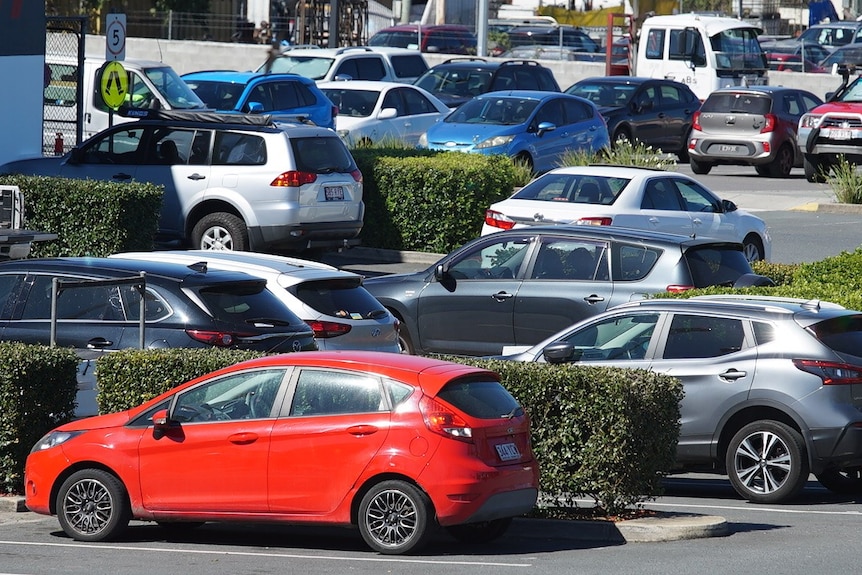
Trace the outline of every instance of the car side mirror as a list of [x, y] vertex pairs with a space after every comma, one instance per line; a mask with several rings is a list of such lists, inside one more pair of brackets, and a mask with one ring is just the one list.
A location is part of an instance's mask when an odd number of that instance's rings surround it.
[[737, 210], [738, 206], [733, 202], [724, 198], [721, 202], [722, 209], [724, 213], [729, 213]]
[[398, 115], [396, 108], [383, 108], [378, 115], [378, 120], [384, 120], [394, 118]]
[[83, 163], [84, 157], [84, 153], [81, 148], [75, 147], [70, 150], [70, 154], [67, 163], [72, 164], [79, 164]]
[[168, 409], [161, 409], [154, 413], [151, 419], [153, 423], [153, 435], [155, 439], [159, 439], [165, 435], [170, 428], [172, 421], [170, 417]]
[[457, 284], [456, 279], [449, 273], [447, 264], [439, 264], [435, 267], [434, 276], [435, 278], [440, 284], [445, 289], [450, 292], [454, 292]]
[[253, 114], [263, 114], [264, 110], [263, 104], [259, 102], [248, 102], [248, 113]]
[[575, 357], [575, 346], [568, 342], [555, 342], [547, 346], [543, 351], [543, 356], [546, 362], [554, 364], [566, 363], [576, 361], [579, 359]]
[[550, 122], [540, 122], [537, 127], [537, 134], [540, 138], [544, 133], [552, 131], [556, 129], [556, 125]]

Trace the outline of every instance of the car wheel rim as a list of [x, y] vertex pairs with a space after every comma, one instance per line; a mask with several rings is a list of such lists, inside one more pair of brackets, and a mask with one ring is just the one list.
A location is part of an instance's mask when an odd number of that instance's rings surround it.
[[734, 472], [741, 483], [751, 492], [767, 494], [774, 492], [781, 488], [787, 480], [792, 468], [793, 461], [788, 447], [781, 437], [772, 432], [760, 431], [747, 436], [737, 447], [734, 460]]
[[760, 255], [758, 247], [754, 243], [749, 243], [744, 245], [744, 254], [747, 260], [750, 262], [758, 261], [760, 259]]
[[113, 502], [106, 486], [102, 483], [92, 479], [76, 482], [69, 490], [64, 499], [63, 512], [69, 523], [78, 532], [88, 534], [95, 534], [104, 529], [110, 521], [113, 513]]
[[201, 239], [201, 249], [208, 250], [231, 250], [233, 246], [232, 236], [228, 230], [220, 226], [216, 226], [206, 230]]
[[417, 533], [418, 517], [418, 511], [413, 501], [401, 491], [395, 490], [386, 490], [376, 495], [369, 503], [365, 518], [366, 527], [370, 535], [383, 547], [397, 547], [410, 540]]

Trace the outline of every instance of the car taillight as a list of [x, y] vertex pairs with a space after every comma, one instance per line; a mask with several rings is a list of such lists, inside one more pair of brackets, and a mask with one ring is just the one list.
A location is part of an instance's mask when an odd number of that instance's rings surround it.
[[334, 119], [339, 113], [339, 109], [337, 106], [333, 105], [331, 109], [331, 114]]
[[472, 430], [462, 418], [449, 408], [435, 400], [427, 396], [423, 396], [419, 403], [419, 408], [428, 429], [433, 432], [451, 438], [472, 443]]
[[361, 183], [363, 182], [363, 176], [360, 170], [358, 169], [357, 169], [350, 172], [351, 175], [356, 182]]
[[312, 172], [298, 171], [289, 171], [281, 174], [269, 184], [272, 186], [279, 187], [298, 187], [305, 184], [309, 184], [315, 182], [318, 175]]
[[821, 378], [823, 385], [845, 385], [862, 383], [862, 367], [844, 363], [819, 360], [793, 359], [793, 362], [797, 369], [813, 374]]
[[234, 344], [237, 338], [242, 336], [241, 335], [228, 332], [197, 330], [186, 330], [186, 333], [194, 340], [210, 345], [218, 347], [228, 347]]
[[692, 119], [692, 129], [702, 131], [702, 128], [699, 122], [700, 115], [700, 111], [698, 111], [693, 114]]
[[670, 293], [679, 293], [690, 290], [694, 289], [695, 286], [691, 285], [666, 285], [666, 291]]
[[513, 229], [515, 222], [503, 214], [499, 212], [490, 209], [485, 211], [485, 218], [484, 220], [486, 225], [504, 230]]
[[337, 337], [345, 334], [351, 331], [351, 326], [349, 325], [335, 322], [312, 320], [305, 320], [306, 323], [312, 328], [315, 338], [322, 339]]
[[575, 223], [579, 225], [608, 226], [612, 224], [612, 217], [585, 217], [583, 218], [579, 218]]
[[767, 133], [772, 131], [775, 129], [776, 121], [776, 115], [769, 113], [764, 115], [765, 123], [760, 132], [761, 133]]

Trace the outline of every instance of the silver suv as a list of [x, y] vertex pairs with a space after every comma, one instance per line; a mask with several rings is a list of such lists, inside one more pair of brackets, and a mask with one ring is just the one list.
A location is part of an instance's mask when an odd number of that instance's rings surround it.
[[164, 186], [164, 195], [156, 243], [167, 246], [189, 245], [198, 249], [264, 250], [269, 248], [300, 249], [312, 247], [339, 247], [358, 243], [364, 216], [362, 175], [345, 145], [334, 131], [316, 126], [275, 123], [267, 116], [162, 111], [153, 115], [159, 119], [144, 119], [104, 130], [64, 156], [21, 160], [0, 166], [0, 172], [122, 182], [137, 180]]
[[726, 472], [735, 490], [744, 498], [756, 503], [775, 503], [790, 499], [804, 487], [811, 471], [824, 486], [837, 493], [862, 494], [862, 395], [858, 392], [862, 372], [862, 313], [824, 302], [784, 298], [724, 295], [695, 297], [687, 300], [648, 300], [624, 304], [571, 327], [518, 354], [514, 349], [504, 349], [505, 359], [649, 369], [679, 378], [684, 386], [677, 462], [681, 470]]
[[256, 71], [260, 73], [291, 73], [298, 74], [317, 81], [346, 80], [344, 79], [412, 83], [427, 70], [428, 66], [420, 51], [411, 49], [388, 47], [351, 46], [347, 47], [327, 49], [298, 48], [285, 50], [282, 54], [263, 63]]

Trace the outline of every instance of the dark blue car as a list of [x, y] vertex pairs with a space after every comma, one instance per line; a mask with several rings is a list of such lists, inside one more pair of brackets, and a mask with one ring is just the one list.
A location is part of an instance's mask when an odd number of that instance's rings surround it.
[[292, 74], [268, 74], [249, 72], [223, 71], [202, 71], [183, 75], [182, 78], [208, 107], [223, 112], [252, 113], [263, 113], [275, 115], [278, 120], [309, 122], [322, 127], [334, 129], [334, 119], [338, 110], [317, 87], [314, 81], [303, 76]]

